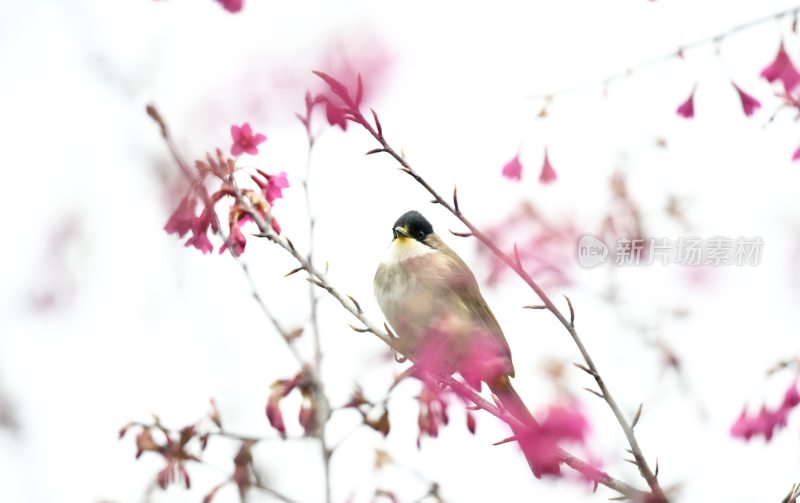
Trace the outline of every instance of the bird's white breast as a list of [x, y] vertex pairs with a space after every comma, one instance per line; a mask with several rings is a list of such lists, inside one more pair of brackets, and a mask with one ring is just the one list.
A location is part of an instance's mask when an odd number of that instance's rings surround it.
[[386, 257], [382, 263], [387, 266], [399, 264], [406, 260], [436, 252], [432, 248], [412, 238], [399, 238], [392, 241]]

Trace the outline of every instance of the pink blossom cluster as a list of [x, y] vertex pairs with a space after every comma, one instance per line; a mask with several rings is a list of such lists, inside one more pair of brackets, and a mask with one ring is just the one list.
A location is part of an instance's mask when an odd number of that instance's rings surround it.
[[[215, 156], [207, 155], [205, 160], [199, 160], [195, 162], [196, 177], [165, 225], [164, 230], [181, 238], [192, 233], [184, 245], [196, 248], [205, 254], [211, 252], [214, 248], [208, 235], [209, 230], [215, 234], [220, 232], [220, 223], [215, 209], [218, 202], [227, 197], [234, 201], [228, 208], [228, 237], [219, 248], [219, 253], [229, 250], [233, 256], [240, 256], [245, 250], [246, 238], [242, 230], [245, 224], [254, 220], [249, 208], [241, 202], [240, 196], [246, 199], [261, 218], [269, 222], [275, 232], [280, 233], [281, 229], [271, 210], [276, 200], [283, 197], [283, 190], [289, 186], [286, 172], [271, 174], [256, 168], [250, 178], [259, 190], [247, 189], [238, 190], [235, 178], [237, 172], [236, 161], [241, 154], [258, 155], [258, 146], [267, 139], [265, 135], [258, 133], [254, 134], [250, 125], [246, 122], [240, 126], [231, 126], [232, 145], [230, 151], [237, 159], [227, 158], [219, 148]], [[210, 179], [216, 179], [220, 184], [219, 189], [209, 195], [205, 182]]]
[[730, 432], [733, 437], [748, 440], [755, 436], [762, 435], [768, 442], [772, 439], [774, 432], [786, 426], [789, 414], [793, 408], [800, 404], [800, 395], [797, 388], [797, 381], [794, 381], [785, 392], [782, 402], [776, 409], [772, 410], [763, 404], [758, 414], [754, 415], [748, 415], [746, 409], [743, 409], [739, 417], [733, 425]]

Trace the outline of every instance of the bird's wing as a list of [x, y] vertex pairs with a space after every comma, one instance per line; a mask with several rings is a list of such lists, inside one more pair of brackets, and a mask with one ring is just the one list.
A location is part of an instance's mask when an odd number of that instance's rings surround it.
[[[439, 239], [441, 244], [437, 244], [439, 251], [447, 257], [451, 263], [452, 276], [449, 282], [449, 290], [458, 297], [461, 304], [467, 309], [474, 320], [482, 325], [494, 336], [498, 339], [504, 351], [511, 361], [511, 354], [510, 349], [502, 330], [495, 316], [482, 296], [478, 283], [474, 275], [462, 259], [451, 249]], [[515, 376], [512, 362], [510, 376]]]

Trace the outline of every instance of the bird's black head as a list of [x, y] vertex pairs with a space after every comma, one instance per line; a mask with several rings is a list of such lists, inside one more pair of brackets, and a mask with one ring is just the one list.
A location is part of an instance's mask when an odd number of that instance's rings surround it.
[[396, 221], [393, 227], [393, 234], [395, 239], [401, 236], [415, 239], [422, 242], [429, 235], [433, 233], [433, 228], [429, 221], [419, 212], [413, 210], [405, 213]]

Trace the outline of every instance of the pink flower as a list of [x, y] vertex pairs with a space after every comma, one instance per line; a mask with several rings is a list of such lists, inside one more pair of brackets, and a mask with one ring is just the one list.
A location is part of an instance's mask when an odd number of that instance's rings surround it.
[[233, 13], [239, 12], [243, 7], [244, 0], [217, 0], [223, 7], [226, 11]]
[[432, 438], [437, 438], [440, 427], [448, 424], [449, 418], [447, 411], [447, 404], [443, 399], [441, 391], [432, 383], [423, 380], [424, 384], [421, 394], [418, 398], [419, 405], [418, 420], [418, 426], [419, 430], [417, 440], [417, 446], [420, 447], [422, 437], [426, 435]]
[[783, 41], [781, 41], [778, 52], [773, 62], [763, 69], [760, 75], [771, 83], [777, 80], [782, 82], [785, 91], [788, 95], [800, 82], [800, 72], [798, 72], [785, 50]]
[[234, 257], [238, 257], [245, 252], [246, 239], [241, 229], [242, 226], [246, 223], [254, 221], [251, 215], [245, 213], [241, 213], [231, 218], [229, 225], [230, 234], [227, 242], [222, 245], [219, 251], [221, 255], [226, 249], [230, 248], [231, 253]]
[[589, 427], [588, 420], [577, 405], [572, 404], [568, 405], [557, 405], [551, 406], [547, 413], [546, 419], [542, 423], [542, 430], [546, 432], [550, 435], [560, 439], [571, 440], [582, 442], [585, 440]]
[[185, 236], [193, 227], [195, 216], [196, 199], [190, 194], [186, 194], [181, 200], [178, 206], [169, 218], [167, 223], [165, 224], [164, 229], [168, 234], [176, 234], [181, 238]]
[[538, 425], [531, 426], [527, 432], [520, 436], [520, 446], [530, 461], [537, 477], [546, 474], [557, 476], [561, 474], [558, 452], [560, 443], [568, 441], [584, 445], [588, 428], [588, 421], [576, 404], [552, 405], [546, 413], [545, 420]]
[[694, 97], [695, 89], [693, 89], [689, 97], [677, 108], [676, 113], [681, 116], [688, 119], [694, 117]]
[[289, 184], [286, 172], [281, 172], [275, 175], [271, 175], [261, 170], [255, 170], [262, 176], [267, 182], [261, 180], [255, 176], [251, 177], [262, 191], [269, 204], [272, 205], [277, 198], [283, 198], [282, 189], [289, 187]]
[[557, 175], [555, 171], [550, 163], [547, 149], [545, 148], [544, 160], [539, 178], [540, 183], [545, 184], [551, 183], [557, 179]]
[[757, 109], [761, 107], [760, 103], [757, 99], [750, 95], [745, 92], [734, 83], [732, 81], [732, 84], [736, 90], [739, 95], [741, 102], [743, 110], [746, 116], [752, 116]]
[[521, 180], [522, 171], [523, 167], [519, 159], [519, 153], [513, 159], [507, 162], [504, 166], [502, 170], [502, 175], [511, 180], [517, 181]]
[[280, 409], [279, 404], [281, 396], [274, 393], [269, 397], [266, 408], [266, 414], [270, 425], [278, 431], [282, 437], [286, 437], [286, 429], [281, 410]]
[[775, 410], [771, 410], [765, 406], [762, 406], [758, 414], [751, 417], [747, 415], [746, 409], [743, 409], [740, 415], [732, 426], [730, 432], [731, 436], [748, 440], [757, 435], [763, 435], [768, 442], [772, 439], [774, 432], [786, 426], [788, 421], [788, 416], [792, 409], [796, 407], [800, 402], [800, 396], [797, 389], [797, 381], [794, 381], [786, 391], [781, 405]]
[[186, 243], [185, 246], [192, 246], [200, 250], [203, 254], [207, 254], [213, 252], [213, 247], [206, 233], [193, 235]]
[[800, 160], [800, 147], [798, 147], [794, 152], [792, 156], [792, 161], [796, 161]]
[[240, 126], [231, 125], [231, 135], [234, 142], [231, 149], [231, 155], [238, 156], [244, 153], [252, 155], [258, 154], [258, 150], [257, 146], [268, 139], [265, 135], [258, 133], [254, 135], [249, 123], [245, 123]]

